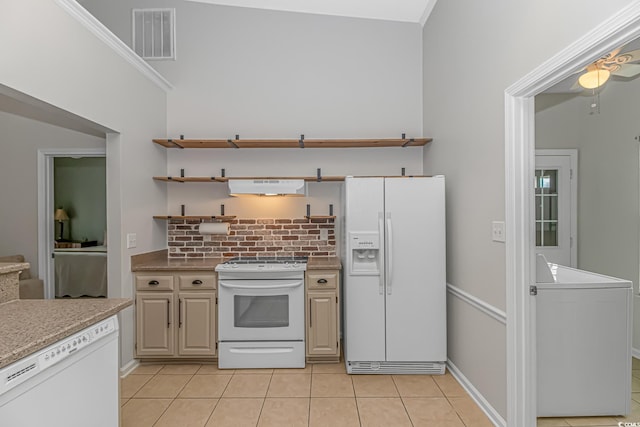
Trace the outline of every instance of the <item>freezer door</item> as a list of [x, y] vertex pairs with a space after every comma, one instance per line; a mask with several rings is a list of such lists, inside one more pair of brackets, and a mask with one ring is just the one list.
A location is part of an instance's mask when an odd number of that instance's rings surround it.
[[386, 301], [386, 361], [446, 361], [446, 293], [444, 177], [427, 178], [385, 178], [385, 211], [387, 260]]
[[[346, 257], [347, 265], [343, 267], [344, 274], [345, 328], [345, 358], [349, 361], [380, 361], [385, 360], [385, 305], [383, 281], [384, 268], [379, 275], [350, 275], [352, 259], [352, 249], [347, 238]], [[384, 205], [383, 194], [383, 178], [346, 178], [345, 183], [345, 225], [346, 237], [350, 233], [379, 232], [382, 225]], [[382, 249], [384, 245], [384, 233], [380, 233], [380, 256], [384, 256]]]

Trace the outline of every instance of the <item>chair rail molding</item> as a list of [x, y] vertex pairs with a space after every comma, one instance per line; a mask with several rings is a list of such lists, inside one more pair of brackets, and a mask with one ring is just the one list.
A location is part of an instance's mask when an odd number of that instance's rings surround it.
[[447, 283], [447, 291], [451, 294], [461, 299], [495, 320], [505, 325], [507, 322], [506, 312], [501, 310], [473, 295], [451, 284]]
[[56, 3], [72, 17], [95, 35], [115, 52], [129, 63], [151, 81], [165, 91], [173, 90], [173, 86], [159, 73], [140, 57], [128, 46], [114, 34], [103, 24], [85, 9], [75, 0], [55, 0]]
[[529, 285], [535, 283], [534, 255], [532, 240], [534, 223], [533, 182], [535, 162], [535, 118], [534, 97], [548, 88], [577, 71], [599, 57], [640, 36], [640, 0], [635, 0], [526, 75], [505, 90], [505, 188], [507, 343], [507, 424], [511, 426], [534, 427], [536, 423], [536, 385], [535, 298], [530, 296], [528, 291]]

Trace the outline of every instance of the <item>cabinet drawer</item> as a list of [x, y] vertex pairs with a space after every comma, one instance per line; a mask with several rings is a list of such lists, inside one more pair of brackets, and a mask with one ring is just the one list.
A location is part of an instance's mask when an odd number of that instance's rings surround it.
[[166, 274], [137, 274], [136, 277], [136, 290], [174, 290], [174, 276]]
[[338, 281], [338, 271], [319, 271], [317, 272], [307, 272], [306, 279], [307, 277], [307, 289], [336, 289]]
[[191, 290], [202, 289], [216, 289], [216, 274], [182, 274], [178, 276], [179, 284], [180, 289], [187, 289]]

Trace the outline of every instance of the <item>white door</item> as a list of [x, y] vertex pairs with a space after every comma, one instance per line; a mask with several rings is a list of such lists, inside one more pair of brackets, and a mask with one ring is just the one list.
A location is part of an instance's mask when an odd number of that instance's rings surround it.
[[577, 268], [577, 150], [536, 150], [535, 183], [535, 231], [536, 253], [544, 254], [546, 261]]
[[387, 252], [386, 297], [386, 361], [446, 361], [446, 321], [445, 206], [444, 177], [428, 178], [385, 178], [385, 212]]
[[[345, 356], [347, 361], [385, 361], [385, 325], [384, 270], [382, 262], [379, 262], [379, 270], [370, 272], [354, 271], [351, 249], [347, 243], [347, 264], [344, 268], [345, 322]], [[346, 239], [352, 233], [370, 233], [379, 237], [379, 257], [383, 257], [384, 233], [380, 232], [383, 225], [382, 217], [384, 209], [383, 178], [347, 178], [345, 182], [345, 219]]]

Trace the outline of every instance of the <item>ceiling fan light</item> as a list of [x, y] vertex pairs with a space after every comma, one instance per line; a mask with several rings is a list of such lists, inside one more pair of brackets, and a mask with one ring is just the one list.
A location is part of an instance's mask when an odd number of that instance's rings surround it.
[[610, 75], [610, 71], [605, 69], [595, 69], [587, 72], [583, 74], [579, 77], [578, 82], [583, 88], [588, 89], [593, 89], [597, 88], [601, 86], [609, 79]]

